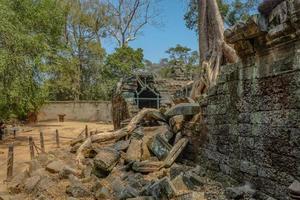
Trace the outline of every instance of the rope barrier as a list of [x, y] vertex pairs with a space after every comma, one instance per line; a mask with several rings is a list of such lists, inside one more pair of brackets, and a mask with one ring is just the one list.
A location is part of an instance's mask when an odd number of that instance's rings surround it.
[[[13, 171], [14, 165], [25, 164], [29, 161], [15, 161], [13, 160], [14, 154], [13, 156], [13, 151], [12, 149], [12, 154], [10, 154], [11, 152], [8, 153], [8, 158], [4, 161], [0, 163], [0, 167], [7, 166], [7, 180], [5, 181], [10, 181], [13, 175]], [[37, 155], [41, 154], [41, 152], [43, 152], [41, 147], [39, 147], [40, 144], [35, 142], [32, 138], [33, 137], [29, 137], [29, 139], [31, 138], [33, 150], [32, 152], [36, 151]], [[58, 136], [58, 137], [63, 139], [74, 140], [85, 136], [82, 134], [86, 133], [86, 128], [80, 132], [80, 133], [77, 138], [64, 136]], [[55, 140], [55, 142], [48, 142], [44, 144], [46, 145], [57, 145], [56, 137], [54, 138]], [[93, 129], [89, 131], [90, 135], [88, 136], [90, 136], [93, 134], [97, 134], [98, 131], [94, 129]], [[15, 143], [14, 146], [17, 147], [28, 147], [28, 145], [20, 144], [19, 145]], [[16, 139], [10, 136], [9, 134], [9, 139]], [[24, 131], [20, 132], [18, 133], [24, 133]]]
[[78, 138], [76, 138], [63, 136], [59, 136], [59, 138], [68, 139], [73, 139], [71, 140], [76, 139]]
[[83, 129], [78, 136], [79, 138], [84, 132], [85, 134], [85, 129]]
[[[28, 147], [28, 145], [20, 144], [15, 144], [15, 148], [22, 147]], [[57, 144], [54, 142], [50, 142], [52, 143], [45, 143], [45, 145], [53, 145]], [[36, 145], [40, 146], [40, 143], [36, 143]], [[63, 142], [67, 142], [69, 141], [65, 141]]]
[[[37, 146], [33, 140], [33, 145], [38, 155], [39, 154], [41, 154], [39, 153], [42, 152], [42, 149]], [[40, 152], [39, 151], [37, 150], [40, 150]]]
[[[14, 160], [14, 164], [22, 164], [24, 163], [27, 164], [25, 163], [29, 161], [17, 161], [15, 162]], [[8, 160], [7, 158], [5, 162], [4, 160], [4, 162], [0, 164], [0, 168], [1, 167], [5, 165], [7, 165]]]

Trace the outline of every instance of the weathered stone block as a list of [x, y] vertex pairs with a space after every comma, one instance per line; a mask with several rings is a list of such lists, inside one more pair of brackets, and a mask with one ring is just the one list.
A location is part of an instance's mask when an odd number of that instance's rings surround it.
[[253, 197], [255, 197], [254, 196], [256, 192], [250, 185], [243, 185], [245, 186], [233, 187], [226, 188], [225, 192], [225, 196], [229, 199], [247, 199]]
[[270, 167], [265, 167], [262, 166], [258, 167], [258, 176], [263, 178], [267, 178], [272, 180], [276, 179], [276, 170]]
[[25, 191], [29, 193], [32, 192], [40, 180], [42, 178], [39, 176], [34, 176], [29, 178], [25, 181], [24, 185]]
[[239, 137], [239, 144], [240, 144], [242, 148], [253, 149], [254, 149], [255, 145], [254, 138], [250, 137]]
[[170, 199], [174, 197], [175, 197], [176, 193], [177, 193], [176, 189], [172, 183], [169, 178], [166, 177], [158, 181], [152, 185], [148, 188], [148, 193], [150, 193], [156, 200], [165, 199]]
[[158, 134], [151, 139], [148, 144], [148, 147], [154, 155], [155, 155], [161, 160], [165, 159], [170, 151], [172, 147], [165, 139]]
[[298, 128], [294, 128], [296, 129], [292, 129], [290, 135], [290, 140], [293, 146], [298, 148], [300, 151], [300, 129]]
[[175, 200], [204, 200], [206, 199], [203, 192], [197, 192], [193, 191], [191, 192], [190, 192], [186, 194], [182, 194], [178, 196], [176, 196]]
[[54, 161], [48, 164], [46, 168], [46, 170], [47, 170], [52, 173], [58, 173], [63, 170], [63, 168], [67, 165], [65, 164], [64, 163], [64, 162], [60, 160], [55, 160], [57, 161]]
[[[270, 18], [266, 18], [268, 23], [261, 18], [257, 21], [249, 21], [236, 27], [225, 34], [229, 34], [229, 40], [234, 43], [242, 62], [222, 68], [217, 85], [208, 91], [209, 95], [205, 98], [206, 104], [199, 105], [203, 108], [203, 124], [207, 124], [207, 138], [200, 154], [201, 160], [209, 171], [220, 172], [225, 175], [229, 174], [233, 178], [239, 181], [250, 180], [258, 188], [265, 198], [253, 197], [259, 199], [265, 199], [273, 197], [277, 199], [288, 199], [286, 188], [293, 178], [300, 178], [300, 110], [300, 66], [299, 34], [295, 32], [295, 26], [298, 30], [300, 26], [293, 21], [300, 22], [300, 4], [295, 0], [288, 1], [282, 0], [284, 6], [278, 6]], [[293, 8], [296, 4], [297, 9]]]
[[164, 114], [168, 117], [172, 117], [178, 115], [183, 115], [185, 116], [190, 115], [194, 115], [199, 113], [200, 109], [200, 107], [198, 103], [180, 103], [182, 104], [177, 104], [177, 105], [173, 107]]
[[238, 116], [238, 123], [248, 124], [251, 123], [251, 114], [249, 113], [240, 113]]
[[17, 193], [21, 192], [23, 185], [24, 181], [29, 177], [29, 175], [27, 171], [24, 171], [20, 173], [13, 177], [13, 178], [8, 184], [8, 190], [12, 193]]
[[139, 139], [132, 138], [130, 141], [130, 143], [128, 148], [126, 152], [126, 156], [125, 161], [129, 163], [130, 162], [136, 161], [140, 161], [142, 156], [142, 146], [143, 140]]
[[227, 175], [231, 175], [232, 173], [232, 168], [225, 164], [220, 164], [220, 168], [221, 172], [222, 172]]
[[120, 155], [117, 151], [111, 148], [102, 148], [104, 149], [100, 150], [94, 159], [94, 163], [96, 168], [103, 171], [108, 172], [110, 172], [117, 163], [119, 161]]
[[257, 176], [258, 171], [257, 173], [257, 171], [258, 167], [254, 164], [250, 162], [246, 161], [241, 161], [240, 165], [240, 169], [241, 171], [249, 174], [255, 176]]
[[269, 152], [269, 157], [272, 161], [272, 166], [276, 169], [280, 171], [291, 172], [295, 171], [297, 167], [296, 166], [296, 161], [297, 159], [293, 157], [285, 155], [282, 155], [271, 152], [270, 154]]
[[261, 150], [255, 149], [253, 152], [253, 162], [257, 164], [259, 166], [272, 167], [272, 160], [269, 154], [269, 152], [264, 151], [266, 150]]

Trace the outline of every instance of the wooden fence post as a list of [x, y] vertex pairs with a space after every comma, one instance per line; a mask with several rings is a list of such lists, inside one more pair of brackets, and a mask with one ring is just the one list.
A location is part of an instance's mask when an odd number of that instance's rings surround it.
[[85, 128], [85, 137], [88, 138], [88, 125], [86, 125]]
[[59, 132], [56, 128], [56, 140], [57, 148], [61, 147], [60, 146], [59, 136]]
[[10, 181], [13, 175], [13, 170], [14, 154], [14, 145], [12, 144], [10, 144], [8, 148], [8, 152], [7, 167], [7, 181]]
[[91, 136], [95, 133], [93, 131], [90, 131], [90, 136]]
[[42, 130], [40, 133], [40, 140], [41, 150], [44, 154], [45, 150], [44, 141], [44, 136]]
[[35, 155], [34, 150], [33, 138], [30, 136], [29, 139], [29, 143], [30, 157], [32, 161], [34, 158], [34, 153]]

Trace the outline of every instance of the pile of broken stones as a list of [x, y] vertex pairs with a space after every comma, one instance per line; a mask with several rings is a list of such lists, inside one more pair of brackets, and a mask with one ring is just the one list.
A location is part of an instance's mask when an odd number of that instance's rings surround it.
[[174, 162], [179, 160], [181, 154], [189, 143], [189, 139], [184, 133], [183, 128], [185, 123], [195, 119], [199, 111], [199, 105], [194, 103], [183, 103], [175, 106], [163, 113], [155, 109], [144, 109], [131, 119], [128, 125], [120, 130], [96, 134], [86, 138], [81, 136], [72, 142], [70, 149], [58, 149], [47, 154], [42, 154], [29, 163], [29, 169], [18, 175], [9, 183], [9, 190], [14, 195], [12, 199], [66, 199], [70, 200], [81, 199], [108, 199], [155, 200], [165, 200], [170, 199], [183, 200], [226, 199], [221, 185], [205, 177], [204, 170], [199, 166], [189, 166]]

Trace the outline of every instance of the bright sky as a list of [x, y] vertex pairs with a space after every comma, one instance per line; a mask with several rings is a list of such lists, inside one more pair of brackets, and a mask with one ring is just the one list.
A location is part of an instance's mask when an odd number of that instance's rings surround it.
[[[194, 50], [198, 50], [198, 45], [197, 38], [195, 32], [190, 30], [186, 28], [183, 18], [186, 9], [185, 0], [163, 0], [161, 4], [162, 8], [162, 12], [161, 17], [163, 22], [163, 26], [159, 28], [152, 27], [150, 26], [146, 26], [143, 31], [143, 35], [139, 36], [136, 41], [131, 42], [130, 46], [134, 48], [140, 48], [144, 49], [144, 57], [149, 60], [153, 62], [158, 62], [162, 58], [167, 57], [165, 52], [168, 48], [173, 47], [177, 44], [182, 44], [180, 45], [186, 46]], [[104, 47], [109, 54], [114, 50], [115, 46], [114, 42], [112, 39], [104, 41]]]

